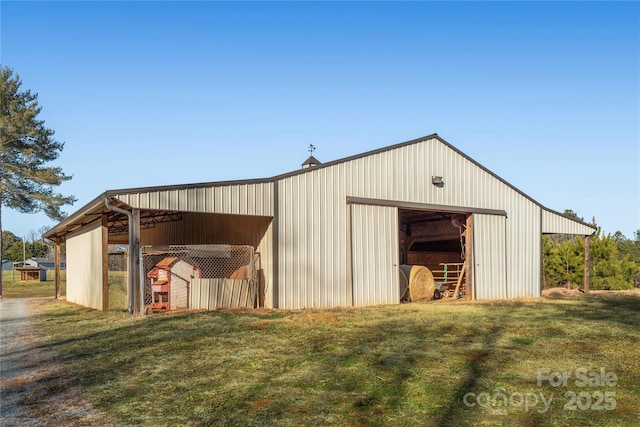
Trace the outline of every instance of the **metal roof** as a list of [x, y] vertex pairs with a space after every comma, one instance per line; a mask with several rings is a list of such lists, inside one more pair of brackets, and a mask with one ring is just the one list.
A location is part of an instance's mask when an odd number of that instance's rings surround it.
[[[43, 237], [51, 239], [60, 238], [89, 224], [99, 220], [102, 213], [110, 212], [106, 207], [104, 203], [105, 198], [112, 198], [117, 195], [149, 192], [154, 191], [178, 190], [191, 188], [214, 187], [237, 185], [270, 183], [298, 175], [314, 172], [320, 169], [329, 167], [403, 147], [423, 142], [428, 140], [435, 139], [471, 162], [475, 165], [546, 211], [590, 228], [595, 232], [596, 228], [590, 224], [573, 219], [546, 207], [462, 152], [442, 138], [436, 132], [423, 137], [373, 150], [325, 163], [319, 163], [312, 168], [300, 169], [268, 178], [226, 181], [216, 181], [199, 183], [145, 187], [112, 190], [108, 190], [98, 196], [45, 233]], [[125, 208], [131, 208], [117, 199], [114, 199], [112, 204]], [[312, 155], [304, 164], [312, 160], [318, 161]]]

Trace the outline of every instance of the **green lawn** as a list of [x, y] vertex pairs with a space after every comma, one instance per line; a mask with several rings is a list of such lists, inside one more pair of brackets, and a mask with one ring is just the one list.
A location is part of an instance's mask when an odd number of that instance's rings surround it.
[[[53, 297], [55, 290], [55, 270], [47, 270], [47, 281], [41, 282], [38, 280], [32, 280], [24, 281], [20, 280], [20, 271], [11, 270], [9, 271], [3, 271], [3, 298], [41, 297]], [[66, 271], [61, 269], [61, 286], [60, 295], [66, 295]]]
[[[3, 271], [3, 298], [44, 297], [54, 297], [55, 273], [52, 269], [47, 271], [47, 280], [43, 282], [37, 280], [21, 281], [19, 271]], [[126, 272], [111, 271], [108, 273], [109, 281], [108, 295], [109, 297], [109, 308], [115, 310], [127, 310], [128, 305], [126, 283]], [[66, 271], [61, 269], [61, 286], [60, 295], [64, 297], [66, 294]]]
[[[120, 312], [100, 312], [53, 300], [33, 301], [37, 319], [50, 347], [72, 368], [95, 406], [119, 425], [393, 425], [474, 426], [479, 425], [638, 426], [640, 399], [640, 293], [601, 294], [568, 298], [489, 302], [442, 302], [328, 311], [188, 312], [131, 318]], [[596, 377], [602, 369], [617, 376], [616, 386], [597, 383], [582, 387], [575, 374]], [[546, 381], [537, 386], [538, 369], [547, 372], [570, 372], [567, 384], [553, 387]], [[501, 394], [511, 398], [502, 406]], [[550, 403], [546, 411], [540, 396]]]

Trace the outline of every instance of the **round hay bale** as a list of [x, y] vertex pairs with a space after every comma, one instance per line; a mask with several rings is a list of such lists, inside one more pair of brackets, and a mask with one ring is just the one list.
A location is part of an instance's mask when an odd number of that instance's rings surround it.
[[435, 288], [435, 281], [433, 275], [429, 269], [423, 266], [415, 265], [401, 265], [401, 271], [404, 276], [408, 278], [408, 282], [409, 300], [412, 301], [429, 300], [433, 299]]

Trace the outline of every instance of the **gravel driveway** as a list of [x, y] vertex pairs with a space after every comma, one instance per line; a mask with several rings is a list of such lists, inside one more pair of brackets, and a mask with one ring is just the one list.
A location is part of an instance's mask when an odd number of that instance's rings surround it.
[[104, 417], [95, 410], [83, 395], [82, 389], [74, 384], [74, 378], [68, 367], [55, 358], [55, 354], [48, 348], [33, 327], [29, 311], [29, 299], [6, 299], [0, 301], [0, 426], [45, 426], [108, 425]]

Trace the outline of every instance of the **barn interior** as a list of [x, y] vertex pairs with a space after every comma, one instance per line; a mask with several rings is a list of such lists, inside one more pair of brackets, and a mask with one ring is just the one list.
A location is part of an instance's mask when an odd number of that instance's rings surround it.
[[468, 274], [462, 274], [466, 266], [465, 261], [470, 244], [467, 240], [467, 229], [470, 225], [470, 214], [404, 209], [399, 209], [399, 234], [400, 264], [405, 265], [414, 265], [427, 267], [431, 272], [437, 285], [435, 295], [435, 299], [453, 297], [456, 286], [460, 278], [459, 297], [468, 296], [466, 289]]

